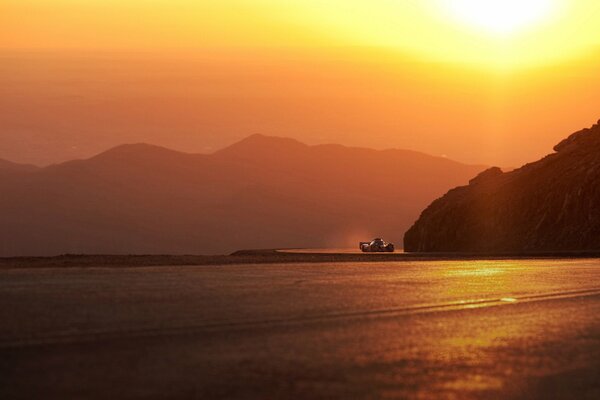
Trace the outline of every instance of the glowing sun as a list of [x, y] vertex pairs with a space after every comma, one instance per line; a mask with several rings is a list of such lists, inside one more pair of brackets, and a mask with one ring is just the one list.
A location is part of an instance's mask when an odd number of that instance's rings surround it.
[[548, 19], [556, 10], [556, 0], [440, 0], [443, 6], [452, 16], [462, 24], [466, 24], [495, 35], [509, 35], [532, 28]]

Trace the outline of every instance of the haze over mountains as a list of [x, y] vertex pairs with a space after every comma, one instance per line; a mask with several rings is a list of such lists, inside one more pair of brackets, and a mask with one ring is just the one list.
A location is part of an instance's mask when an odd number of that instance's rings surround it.
[[[596, 52], [576, 63], [512, 72], [507, 75], [440, 63], [428, 63], [404, 57], [397, 49], [367, 48], [352, 45], [348, 48], [239, 48], [215, 49], [212, 45], [198, 53], [86, 51], [0, 51], [0, 158], [42, 166], [74, 159], [88, 158], [119, 143], [153, 143], [173, 149], [198, 153], [209, 153], [241, 140], [248, 131], [292, 137], [310, 144], [336, 143], [369, 148], [409, 148], [474, 164], [517, 166], [542, 156], [568, 132], [576, 130], [582, 121], [594, 120], [600, 100], [600, 57]], [[219, 2], [194, 2], [218, 6]]]
[[0, 175], [0, 256], [49, 255], [68, 253], [120, 254], [201, 253], [225, 253], [244, 248], [304, 247], [355, 245], [358, 240], [381, 236], [399, 243], [404, 232], [428, 203], [452, 187], [465, 183], [484, 168], [405, 150], [374, 150], [333, 145], [308, 146], [291, 139], [254, 135], [211, 155], [188, 154], [146, 144], [122, 145], [89, 159], [72, 161], [39, 169], [6, 163]]
[[472, 180], [468, 186], [455, 188], [429, 206], [406, 234], [404, 242], [405, 249], [409, 251], [516, 252], [541, 251], [573, 251], [600, 250], [600, 120], [596, 125], [574, 133], [554, 147], [555, 153], [510, 172], [504, 173], [498, 168], [491, 168]]

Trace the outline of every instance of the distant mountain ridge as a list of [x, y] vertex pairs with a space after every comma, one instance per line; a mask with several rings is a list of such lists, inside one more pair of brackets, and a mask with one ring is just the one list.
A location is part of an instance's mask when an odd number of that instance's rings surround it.
[[354, 245], [357, 240], [379, 235], [397, 241], [427, 203], [453, 186], [464, 183], [485, 167], [466, 165], [442, 158], [404, 150], [374, 150], [333, 145], [309, 146], [291, 139], [254, 135], [213, 154], [187, 154], [143, 143], [118, 146], [86, 160], [76, 160], [24, 172], [11, 171], [0, 174], [0, 226], [0, 256], [78, 254], [186, 254], [225, 253], [244, 248], [308, 247]]
[[21, 164], [1, 159], [0, 160], [0, 172], [3, 171], [13, 171], [30, 172], [34, 171], [38, 169], [38, 167], [32, 165], [26, 164]]
[[469, 185], [453, 189], [430, 205], [405, 235], [404, 246], [407, 251], [434, 252], [438, 251], [485, 252], [576, 251], [600, 250], [600, 121], [591, 127], [574, 133], [554, 147], [555, 153], [513, 171], [504, 173], [498, 168], [491, 168], [470, 181]]

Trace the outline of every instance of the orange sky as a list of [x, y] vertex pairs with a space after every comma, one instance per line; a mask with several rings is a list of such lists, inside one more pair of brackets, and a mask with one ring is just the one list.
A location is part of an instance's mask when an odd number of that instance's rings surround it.
[[54, 0], [4, 0], [0, 6], [0, 125], [0, 158], [43, 164], [76, 157], [84, 157], [123, 142], [145, 141], [189, 151], [211, 151], [255, 132], [294, 137], [309, 143], [337, 142], [350, 145], [409, 148], [469, 162], [515, 166], [549, 152], [552, 146], [568, 133], [594, 123], [600, 116], [600, 53], [600, 3], [590, 0], [489, 1], [485, 7], [473, 0], [369, 1], [230, 0], [226, 2], [179, 0]]

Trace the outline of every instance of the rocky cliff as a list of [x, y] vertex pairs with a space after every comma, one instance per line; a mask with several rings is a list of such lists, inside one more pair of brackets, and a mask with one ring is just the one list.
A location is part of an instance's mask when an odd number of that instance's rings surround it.
[[406, 233], [404, 239], [404, 251], [419, 252], [511, 252], [600, 250], [600, 120], [596, 125], [573, 134], [554, 147], [555, 152], [538, 161], [506, 173], [497, 168], [491, 168], [481, 173], [467, 185], [453, 189], [426, 208], [417, 221]]

